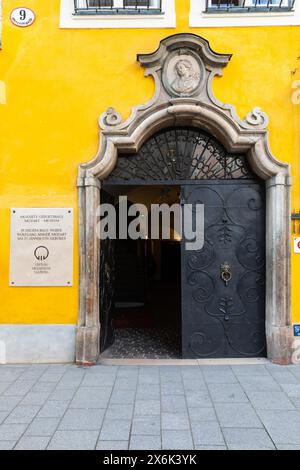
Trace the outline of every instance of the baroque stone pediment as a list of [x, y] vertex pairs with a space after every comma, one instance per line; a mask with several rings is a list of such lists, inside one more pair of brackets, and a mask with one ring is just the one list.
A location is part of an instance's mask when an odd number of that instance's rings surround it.
[[[82, 165], [82, 175], [87, 171], [104, 179], [112, 170], [116, 163], [118, 152], [136, 152], [142, 143], [156, 131], [168, 126], [192, 125], [198, 127], [211, 133], [222, 142], [228, 151], [234, 152], [248, 153], [251, 167], [261, 178], [265, 179], [280, 172], [288, 174], [288, 166], [276, 160], [271, 153], [268, 144], [268, 117], [258, 106], [254, 107], [243, 120], [237, 114], [233, 105], [223, 103], [214, 96], [212, 83], [215, 76], [222, 76], [223, 69], [230, 63], [231, 54], [220, 54], [213, 51], [206, 39], [193, 34], [184, 33], [170, 36], [162, 40], [157, 50], [153, 53], [137, 55], [137, 60], [145, 70], [145, 76], [152, 76], [155, 83], [155, 94], [149, 102], [134, 107], [129, 118], [124, 121], [119, 113], [111, 107], [100, 116], [101, 142], [98, 154], [95, 159], [86, 165]], [[252, 157], [254, 145], [260, 146], [260, 159]], [[112, 149], [109, 157], [108, 148]]]
[[148, 54], [138, 54], [137, 60], [145, 70], [145, 76], [153, 76], [155, 83], [155, 93], [153, 97], [148, 103], [133, 108], [130, 118], [124, 122], [116, 110], [110, 108], [100, 116], [99, 124], [105, 135], [116, 132], [122, 134], [132, 128], [133, 124], [138, 122], [139, 118], [144, 118], [156, 109], [161, 109], [180, 104], [189, 104], [195, 106], [205, 106], [226, 115], [244, 129], [265, 129], [268, 123], [267, 115], [257, 107], [249, 112], [245, 120], [241, 120], [236, 113], [234, 106], [221, 103], [213, 94], [212, 81], [215, 76], [222, 76], [222, 69], [227, 66], [231, 58], [231, 54], [220, 54], [213, 51], [207, 40], [196, 35], [186, 33], [173, 35], [163, 39], [155, 52]]

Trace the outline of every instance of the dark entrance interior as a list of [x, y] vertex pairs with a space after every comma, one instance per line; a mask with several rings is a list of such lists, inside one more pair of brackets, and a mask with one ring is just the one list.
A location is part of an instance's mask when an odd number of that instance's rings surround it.
[[[181, 248], [180, 239], [171, 224], [170, 239], [143, 239], [133, 240], [129, 238], [124, 240], [118, 238], [114, 241], [109, 242], [110, 247], [111, 291], [113, 298], [109, 314], [112, 319], [111, 332], [108, 336], [106, 343], [102, 345], [102, 358], [181, 358]], [[120, 195], [127, 197], [129, 207], [133, 204], [145, 204], [148, 208], [152, 204], [164, 204], [171, 205], [179, 201], [180, 188], [176, 186], [169, 187], [157, 186], [122, 186], [104, 185], [107, 201], [113, 202], [118, 212], [118, 201]], [[128, 216], [128, 225], [135, 218]]]
[[116, 167], [103, 184], [101, 200], [115, 203], [118, 194], [127, 195], [130, 202], [143, 204], [180, 202], [181, 206], [192, 206], [190, 224], [195, 227], [195, 204], [204, 204], [204, 247], [190, 252], [184, 233], [182, 239], [174, 232], [169, 241], [157, 240], [101, 240], [100, 301], [101, 349], [105, 357], [162, 358], [176, 358], [258, 357], [266, 355], [265, 312], [265, 187], [249, 167], [246, 156], [242, 154], [230, 154], [218, 140], [204, 131], [190, 127], [177, 127], [160, 131], [143, 144], [138, 153], [132, 155], [120, 154]]

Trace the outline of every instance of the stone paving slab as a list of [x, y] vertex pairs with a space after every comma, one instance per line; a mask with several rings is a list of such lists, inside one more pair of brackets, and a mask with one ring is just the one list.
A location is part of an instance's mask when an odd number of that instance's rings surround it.
[[2, 393], [8, 389], [11, 383], [12, 382], [0, 382], [0, 393]]
[[300, 449], [300, 366], [280, 366], [261, 361], [244, 364], [234, 360], [232, 365], [225, 361], [215, 365], [208, 363], [204, 366], [201, 361], [179, 362], [173, 363], [167, 360], [166, 365], [148, 364], [100, 365], [90, 368], [77, 367], [71, 364], [10, 366], [0, 365], [0, 450], [84, 449], [113, 450], [172, 450], [277, 449], [281, 450]]
[[12, 450], [14, 449], [16, 445], [16, 441], [0, 441], [0, 450]]
[[105, 410], [101, 409], [68, 409], [66, 412], [59, 425], [59, 430], [94, 430], [96, 431], [100, 429], [104, 418]]
[[113, 404], [109, 404], [108, 408], [106, 410], [106, 418], [109, 419], [132, 419], [134, 407], [134, 405]]
[[212, 404], [209, 391], [207, 389], [205, 390], [199, 390], [195, 389], [193, 390], [186, 390], [185, 397], [186, 395], [186, 401], [189, 408], [203, 407], [206, 408], [207, 406], [211, 406]]
[[2, 424], [5, 420], [9, 414], [9, 412], [7, 411], [0, 411], [0, 424]]
[[136, 400], [135, 404], [135, 408], [134, 412], [135, 416], [149, 416], [160, 415], [160, 409], [161, 407], [160, 400]]
[[215, 451], [222, 451], [227, 450], [227, 447], [225, 446], [195, 446], [195, 450], [206, 451], [204, 450]]
[[114, 389], [110, 398], [110, 402], [114, 404], [126, 404], [131, 405], [129, 404], [134, 404], [135, 400], [135, 390], [119, 390], [115, 388]]
[[270, 436], [275, 444], [300, 444], [300, 428], [299, 411], [275, 410], [259, 410], [258, 412], [263, 424], [268, 432]]
[[4, 424], [0, 425], [0, 441], [2, 441], [9, 440], [7, 441], [17, 440], [22, 436], [26, 429], [26, 424]]
[[13, 397], [0, 396], [0, 412], [11, 412], [18, 404], [21, 400], [21, 396]]
[[[136, 391], [136, 400], [159, 400], [161, 391], [159, 385], [151, 385], [151, 387], [148, 386], [150, 385], [138, 385]], [[183, 390], [181, 393], [183, 394]], [[117, 388], [117, 383], [116, 386]]]
[[250, 403], [224, 403], [215, 405], [216, 413], [220, 423], [221, 427], [244, 428], [256, 428], [263, 427], [261, 422], [258, 417], [254, 409]]
[[221, 429], [217, 422], [205, 422], [197, 423], [193, 422], [192, 425], [192, 431], [193, 439], [196, 445], [223, 445], [225, 444]]
[[10, 414], [5, 421], [6, 424], [24, 424], [31, 423], [31, 422], [40, 409], [39, 406], [26, 406], [18, 405]]
[[85, 408], [83, 409], [89, 408], [93, 409], [102, 408], [106, 408], [111, 394], [111, 388], [107, 387], [79, 387], [74, 396], [70, 404], [70, 408]]
[[239, 381], [243, 388], [246, 392], [253, 391], [280, 391], [281, 389], [280, 385], [278, 384], [272, 376], [268, 375], [261, 375], [263, 376], [258, 375], [256, 376], [246, 375], [239, 376]]
[[41, 409], [37, 416], [37, 417], [42, 418], [62, 418], [69, 406], [68, 402], [49, 401], [44, 404], [44, 405]]
[[161, 417], [159, 416], [136, 416], [133, 420], [131, 432], [132, 435], [136, 435], [143, 436], [147, 435], [154, 436], [160, 436], [161, 432]]
[[137, 436], [133, 435], [130, 441], [130, 445], [129, 450], [145, 450], [143, 449], [152, 450], [161, 450], [161, 438], [156, 436]]
[[233, 384], [215, 384], [209, 383], [208, 388], [213, 402], [218, 403], [248, 403], [248, 399], [245, 393], [240, 385], [235, 383]]
[[162, 432], [162, 448], [169, 450], [187, 450], [194, 449], [194, 446], [191, 431], [166, 430]]
[[98, 432], [96, 431], [57, 431], [52, 438], [48, 447], [46, 447], [50, 450], [94, 450], [97, 442]]
[[205, 422], [210, 421], [217, 421], [217, 418], [215, 410], [213, 407], [208, 405], [207, 407], [199, 408], [193, 408], [189, 409], [189, 416], [191, 423], [205, 421]]
[[42, 437], [46, 437], [50, 436], [51, 437], [54, 433], [61, 419], [57, 418], [35, 418], [32, 422], [27, 429], [25, 433], [26, 436]]
[[102, 426], [100, 434], [100, 440], [128, 440], [130, 435], [131, 424], [131, 420], [117, 419], [113, 420], [105, 419]]
[[284, 392], [276, 391], [269, 392], [267, 391], [252, 391], [248, 393], [248, 397], [253, 407], [257, 410], [293, 410], [296, 408], [291, 401]]
[[99, 440], [97, 446], [96, 445], [96, 450], [128, 450], [128, 445], [129, 445], [128, 441], [103, 441]]
[[161, 421], [162, 429], [165, 430], [189, 430], [191, 425], [190, 426], [190, 421], [188, 415], [188, 413], [165, 413], [163, 412], [161, 416]]
[[256, 429], [250, 428], [246, 429], [234, 428], [223, 428], [222, 431], [228, 447], [231, 450], [238, 450], [242, 449], [251, 450], [260, 450], [275, 449], [275, 446], [267, 432], [263, 429]]
[[20, 404], [29, 406], [41, 406], [45, 404], [49, 397], [49, 392], [34, 392], [30, 391], [20, 402]]
[[15, 447], [15, 450], [45, 450], [47, 447], [51, 437], [26, 436], [23, 436], [19, 441]]

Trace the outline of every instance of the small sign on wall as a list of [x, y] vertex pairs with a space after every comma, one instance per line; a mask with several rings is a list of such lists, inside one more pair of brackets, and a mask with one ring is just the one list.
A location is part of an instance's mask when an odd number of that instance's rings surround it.
[[296, 237], [295, 239], [294, 237], [294, 253], [300, 253], [300, 237]]
[[13, 10], [12, 11], [10, 17], [11, 22], [16, 26], [21, 27], [26, 27], [30, 26], [34, 23], [35, 19], [35, 14], [31, 9], [24, 7], [20, 7]]
[[10, 286], [72, 286], [73, 280], [73, 209], [69, 208], [13, 208], [11, 212], [10, 259]]

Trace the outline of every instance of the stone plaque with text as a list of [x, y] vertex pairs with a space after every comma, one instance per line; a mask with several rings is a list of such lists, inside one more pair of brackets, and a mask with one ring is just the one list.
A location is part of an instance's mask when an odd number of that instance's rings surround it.
[[73, 280], [73, 209], [69, 208], [12, 208], [11, 213], [10, 258], [10, 286], [72, 286]]

